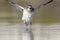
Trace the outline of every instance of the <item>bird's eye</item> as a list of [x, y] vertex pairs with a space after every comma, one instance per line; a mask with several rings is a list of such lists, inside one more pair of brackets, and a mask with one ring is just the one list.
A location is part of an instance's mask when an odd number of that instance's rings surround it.
[[32, 9], [31, 7], [30, 9]]

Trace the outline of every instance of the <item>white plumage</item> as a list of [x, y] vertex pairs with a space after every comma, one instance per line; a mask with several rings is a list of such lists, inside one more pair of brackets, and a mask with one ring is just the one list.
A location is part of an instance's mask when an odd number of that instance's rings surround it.
[[24, 9], [22, 19], [23, 21], [30, 22], [32, 19], [33, 12], [30, 12], [26, 10], [28, 9]]

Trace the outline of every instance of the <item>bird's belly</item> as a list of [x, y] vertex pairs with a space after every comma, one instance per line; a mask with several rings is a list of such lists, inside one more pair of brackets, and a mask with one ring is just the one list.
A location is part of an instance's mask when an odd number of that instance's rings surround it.
[[23, 12], [22, 20], [24, 21], [28, 21], [28, 22], [32, 20], [32, 18], [33, 12], [29, 12], [25, 10]]
[[23, 14], [22, 18], [26, 18], [25, 19], [33, 17], [32, 16], [32, 14], [28, 12], [27, 12], [23, 13]]
[[22, 19], [24, 22], [24, 20], [29, 22], [29, 20], [30, 22], [32, 18], [31, 15], [23, 15]]

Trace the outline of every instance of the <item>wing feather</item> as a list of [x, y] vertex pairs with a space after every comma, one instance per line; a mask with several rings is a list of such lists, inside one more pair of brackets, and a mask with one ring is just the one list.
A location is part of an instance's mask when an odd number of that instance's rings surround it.
[[24, 6], [23, 8], [22, 6], [10, 1], [7, 1], [10, 5], [16, 8], [18, 9], [16, 10], [20, 10], [22, 12], [24, 10]]
[[35, 8], [35, 9], [39, 9], [44, 6], [52, 2], [54, 0], [51, 0], [45, 3], [39, 3]]

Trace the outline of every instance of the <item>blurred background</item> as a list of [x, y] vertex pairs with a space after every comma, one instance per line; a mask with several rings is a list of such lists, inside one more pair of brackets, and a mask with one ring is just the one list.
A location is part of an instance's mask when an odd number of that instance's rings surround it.
[[[46, 5], [47, 6], [41, 7], [40, 9], [36, 11], [33, 18], [33, 24], [36, 24], [36, 25], [32, 25], [32, 32], [33, 32], [34, 40], [60, 40], [60, 0], [55, 0], [51, 3], [49, 5]], [[0, 0], [0, 40], [22, 40], [22, 32], [24, 28], [24, 25], [19, 25], [22, 24], [21, 17], [22, 16], [22, 13], [19, 11], [17, 9], [11, 6], [5, 0]], [[32, 3], [33, 7], [37, 6], [37, 4], [39, 4], [41, 1], [43, 3], [49, 1], [49, 0], [10, 0], [18, 4], [23, 6], [23, 7], [26, 7], [28, 5]], [[41, 24], [49, 24], [49, 25], [41, 25]], [[6, 25], [7, 23], [8, 25]], [[12, 24], [11, 26], [10, 24]], [[40, 24], [39, 26], [38, 24]], [[26, 2], [29, 1], [29, 2]], [[30, 2], [32, 2], [30, 3]], [[15, 24], [13, 25], [13, 24]], [[9, 24], [8, 23], [9, 23]], [[50, 24], [51, 24], [51, 25]]]
[[[35, 12], [33, 19], [33, 24], [37, 23], [42, 24], [49, 24], [56, 23], [60, 23], [60, 0], [54, 0], [53, 2], [45, 6], [40, 8], [40, 9]], [[22, 23], [21, 19], [22, 13], [15, 8], [14, 7], [10, 7], [12, 6], [10, 5], [4, 0], [0, 0], [0, 23], [12, 23], [13, 24]], [[31, 4], [32, 2], [33, 7], [37, 6], [38, 3], [39, 5], [40, 1], [42, 3], [44, 3], [50, 0], [10, 0], [18, 4], [23, 6], [24, 7], [25, 7], [30, 4]], [[30, 1], [31, 3], [29, 3]], [[28, 1], [29, 1], [29, 2], [28, 3]]]

